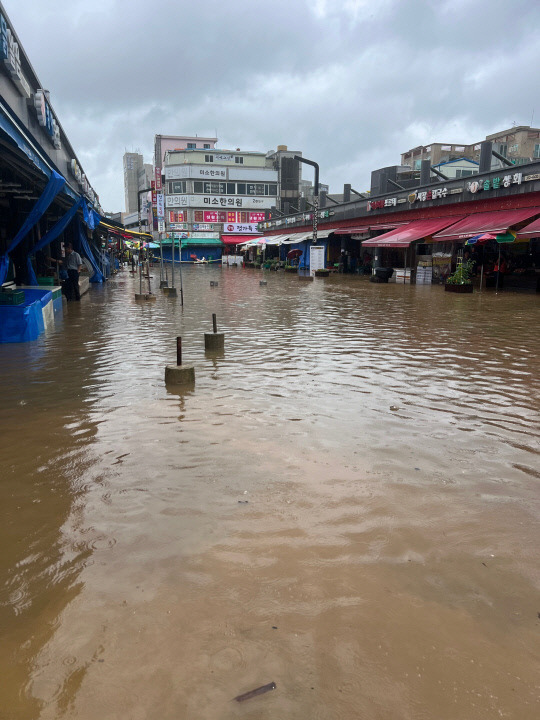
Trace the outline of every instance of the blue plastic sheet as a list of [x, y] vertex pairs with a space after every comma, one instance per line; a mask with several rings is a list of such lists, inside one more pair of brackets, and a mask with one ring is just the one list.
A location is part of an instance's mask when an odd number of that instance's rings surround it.
[[16, 306], [0, 306], [0, 343], [10, 343], [31, 341], [36, 339], [44, 330], [44, 324], [42, 306], [42, 299], [36, 299], [32, 303]]
[[77, 219], [78, 231], [78, 238], [79, 240], [81, 253], [89, 260], [94, 270], [94, 275], [90, 278], [90, 282], [95, 283], [100, 283], [104, 282], [104, 278], [97, 264], [94, 256], [91, 250], [80, 220], [81, 219]]
[[53, 170], [50, 178], [42, 194], [35, 204], [23, 223], [21, 227], [10, 243], [5, 253], [0, 260], [0, 286], [4, 283], [7, 276], [9, 265], [9, 260], [8, 255], [12, 252], [44, 214], [56, 196], [61, 191], [65, 184], [65, 178], [57, 173]]

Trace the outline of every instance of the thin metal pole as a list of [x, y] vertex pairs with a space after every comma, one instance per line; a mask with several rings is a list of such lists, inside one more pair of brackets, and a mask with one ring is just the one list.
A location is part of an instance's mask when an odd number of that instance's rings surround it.
[[213, 315], [212, 313], [213, 330], [213, 334], [217, 333], [217, 320], [215, 312]]
[[178, 336], [176, 339], [177, 343], [177, 366], [181, 366], [182, 364], [182, 341], [181, 337]]
[[482, 261], [481, 269], [480, 286], [480, 292], [482, 291], [483, 279], [484, 262], [485, 252], [485, 245], [483, 246]]
[[171, 252], [172, 259], [171, 276], [171, 287], [173, 288], [175, 287], [174, 282], [174, 270], [175, 248], [175, 240], [174, 235], [172, 239]]
[[408, 249], [406, 249], [405, 252], [405, 260], [404, 279], [403, 284], [406, 284], [407, 263], [408, 257]]
[[181, 238], [179, 241], [179, 267], [180, 289], [181, 305], [182, 307], [184, 303], [183, 298], [183, 285], [182, 266], [181, 249], [182, 251]]
[[147, 258], [146, 263], [147, 272], [148, 282], [148, 294], [151, 294], [151, 286], [150, 269], [149, 262]]
[[140, 251], [140, 247], [138, 253], [139, 262], [139, 266], [140, 286], [140, 293], [142, 296], [142, 265]]
[[164, 278], [163, 256], [162, 241], [162, 233], [159, 234], [160, 254], [160, 282], [163, 282]]
[[500, 274], [501, 254], [501, 247], [499, 243], [498, 263], [498, 268], [496, 280], [496, 292], [498, 292], [499, 278]]

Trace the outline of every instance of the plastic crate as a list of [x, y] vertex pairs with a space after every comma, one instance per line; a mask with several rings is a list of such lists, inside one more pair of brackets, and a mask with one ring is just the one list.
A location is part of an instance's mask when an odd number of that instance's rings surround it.
[[37, 277], [38, 285], [43, 286], [54, 286], [55, 284], [55, 278], [53, 277]]
[[19, 305], [25, 302], [25, 294], [23, 290], [5, 290], [0, 292], [0, 305]]

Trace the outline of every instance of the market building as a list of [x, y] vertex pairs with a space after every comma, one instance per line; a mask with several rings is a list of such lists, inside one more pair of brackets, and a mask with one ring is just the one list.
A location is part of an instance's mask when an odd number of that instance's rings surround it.
[[49, 256], [61, 259], [65, 242], [70, 241], [88, 264], [88, 273], [80, 279], [81, 291], [86, 290], [89, 281], [101, 282], [107, 272], [102, 251], [102, 238], [107, 236], [107, 230], [99, 228], [102, 212], [98, 197], [62, 127], [54, 108], [50, 94], [39, 80], [23, 48], [4, 7], [0, 4], [0, 136], [0, 342], [15, 342], [35, 339], [62, 308], [61, 285], [57, 266], [50, 263]]
[[[399, 189], [371, 198], [359, 198], [321, 210], [318, 218], [316, 259], [318, 264], [323, 253], [325, 266], [335, 267], [345, 255], [348, 270], [373, 273], [374, 268], [385, 267], [393, 270], [392, 281], [408, 283], [422, 283], [443, 282], [468, 250], [478, 255], [478, 248], [482, 246], [483, 282], [489, 286], [491, 279], [489, 264], [493, 264], [500, 249], [514, 271], [505, 278], [505, 288], [537, 290], [540, 276], [540, 254], [538, 220], [540, 216], [540, 160], [516, 167], [507, 166], [503, 170], [489, 168], [492, 144], [484, 141], [480, 161], [481, 171], [472, 177], [436, 181], [430, 174], [429, 160], [423, 167], [424, 182], [415, 188]], [[298, 213], [284, 218], [267, 221], [258, 226], [263, 235], [257, 242], [260, 248], [278, 246], [281, 260], [291, 248], [301, 249], [300, 266], [313, 271], [313, 214]]]

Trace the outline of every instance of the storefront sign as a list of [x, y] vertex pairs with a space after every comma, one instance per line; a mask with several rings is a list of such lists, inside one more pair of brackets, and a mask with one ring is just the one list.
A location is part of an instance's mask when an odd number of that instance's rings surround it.
[[34, 95], [34, 106], [37, 116], [39, 125], [43, 127], [54, 147], [58, 149], [61, 147], [60, 134], [60, 129], [54, 115], [48, 99], [48, 94], [45, 90], [38, 89]]
[[367, 206], [367, 210], [370, 211], [375, 209], [379, 209], [387, 207], [393, 207], [397, 205], [397, 196], [392, 198], [388, 198], [379, 200], [368, 201]]
[[270, 197], [266, 198], [252, 197], [218, 196], [212, 195], [166, 195], [166, 207], [205, 207], [218, 209], [219, 208], [269, 208], [275, 204], [275, 198]]
[[521, 184], [523, 179], [522, 173], [518, 172], [499, 177], [477, 181], [468, 182], [466, 187], [469, 192], [474, 194], [480, 191], [498, 190], [502, 187], [507, 188], [514, 184]]
[[255, 223], [243, 224], [231, 223], [229, 224], [225, 224], [223, 230], [224, 234], [230, 233], [241, 234], [258, 234], [257, 224]]
[[180, 166], [169, 166], [165, 168], [165, 176], [166, 180], [182, 179], [189, 178], [204, 178], [227, 179], [227, 168], [201, 166], [185, 165]]
[[222, 161], [227, 162], [233, 162], [235, 157], [231, 154], [225, 154], [213, 153], [214, 161], [218, 161], [218, 162]]
[[20, 59], [20, 51], [18, 43], [15, 41], [14, 36], [11, 30], [8, 26], [4, 16], [0, 11], [0, 59], [3, 61], [11, 76], [12, 80], [24, 97], [29, 98], [31, 94], [31, 88], [22, 71]]
[[187, 219], [187, 213], [183, 211], [169, 211], [169, 222], [172, 223], [178, 223], [185, 222]]
[[157, 225], [158, 227], [157, 228], [158, 232], [164, 232], [165, 230], [165, 221], [162, 219], [158, 219]]
[[193, 231], [193, 232], [188, 233], [189, 237], [192, 238], [210, 238], [219, 239], [219, 233], [217, 232], [204, 231], [204, 232], [197, 231]]
[[162, 187], [162, 179], [161, 168], [156, 166], [155, 171], [155, 186], [157, 191], [160, 191]]
[[151, 181], [152, 202], [152, 207], [153, 207], [157, 208], [157, 193], [155, 183], [155, 181]]
[[170, 223], [170, 226], [169, 224], [171, 230], [187, 230], [188, 228], [188, 224], [186, 223]]
[[193, 226], [193, 230], [196, 231], [205, 231], [212, 230], [214, 229], [213, 224], [209, 223], [194, 223]]
[[525, 175], [523, 178], [523, 181], [529, 181], [540, 180], [540, 173], [536, 173], [536, 174]]

